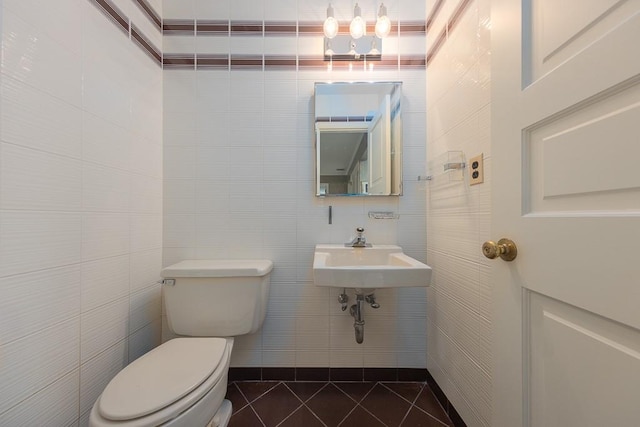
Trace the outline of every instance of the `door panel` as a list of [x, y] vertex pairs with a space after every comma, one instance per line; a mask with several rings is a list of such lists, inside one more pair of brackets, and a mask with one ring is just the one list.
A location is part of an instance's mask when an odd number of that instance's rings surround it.
[[560, 2], [556, 0], [529, 0], [523, 2], [525, 8], [524, 21], [530, 37], [530, 44], [525, 44], [525, 52], [530, 53], [529, 72], [532, 76], [531, 81], [535, 81], [601, 38], [609, 32], [615, 30], [637, 10], [636, 0], [564, 0]]
[[640, 417], [636, 384], [640, 383], [640, 331], [630, 328], [580, 309], [532, 292], [530, 298], [530, 337], [529, 341], [531, 382], [531, 402], [532, 424], [544, 426], [640, 426]]
[[[618, 190], [636, 189], [640, 187], [640, 176], [637, 172], [635, 166], [640, 154], [640, 144], [636, 143], [640, 134], [640, 102], [617, 111], [600, 110], [597, 118], [572, 128], [568, 128], [542, 139], [543, 191], [543, 198], [555, 198], [597, 192], [612, 192]], [[631, 129], [636, 135], [629, 133], [617, 138], [612, 138], [620, 128]], [[592, 210], [599, 209], [595, 205]]]
[[[523, 213], [548, 216], [569, 215], [581, 216], [614, 213], [621, 215], [640, 215], [640, 174], [636, 170], [640, 156], [640, 83], [629, 88], [595, 100], [591, 100], [568, 114], [558, 114], [543, 123], [525, 130], [523, 191], [524, 199]], [[620, 136], [617, 129], [630, 129], [628, 133]]]

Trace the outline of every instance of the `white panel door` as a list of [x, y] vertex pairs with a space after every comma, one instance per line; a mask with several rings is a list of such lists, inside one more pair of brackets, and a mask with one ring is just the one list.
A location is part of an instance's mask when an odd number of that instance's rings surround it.
[[640, 0], [493, 0], [492, 5], [492, 121], [493, 165], [492, 238], [511, 238], [518, 246], [518, 257], [513, 261], [492, 260], [494, 311], [493, 427], [640, 426], [640, 47]]

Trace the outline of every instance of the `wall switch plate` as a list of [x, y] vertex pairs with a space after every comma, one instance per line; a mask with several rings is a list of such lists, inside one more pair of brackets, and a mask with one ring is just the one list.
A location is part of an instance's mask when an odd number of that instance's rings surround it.
[[484, 182], [483, 157], [482, 153], [474, 157], [469, 160], [469, 168], [468, 168], [470, 176], [470, 185], [474, 185], [479, 184]]

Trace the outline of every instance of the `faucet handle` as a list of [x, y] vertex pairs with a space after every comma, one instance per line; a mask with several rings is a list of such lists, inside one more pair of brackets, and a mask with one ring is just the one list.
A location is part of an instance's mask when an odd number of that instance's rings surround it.
[[363, 227], [360, 227], [356, 228], [356, 231], [361, 234], [362, 233], [364, 232], [364, 228]]

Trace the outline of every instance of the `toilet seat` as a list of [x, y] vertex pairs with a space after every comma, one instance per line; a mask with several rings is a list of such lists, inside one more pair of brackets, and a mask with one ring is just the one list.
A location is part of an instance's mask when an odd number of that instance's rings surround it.
[[145, 426], [157, 426], [189, 410], [208, 394], [220, 381], [224, 382], [220, 402], [226, 391], [226, 380], [233, 339], [225, 338], [176, 338], [165, 343], [133, 362], [112, 379], [94, 406], [92, 413], [92, 425]]

